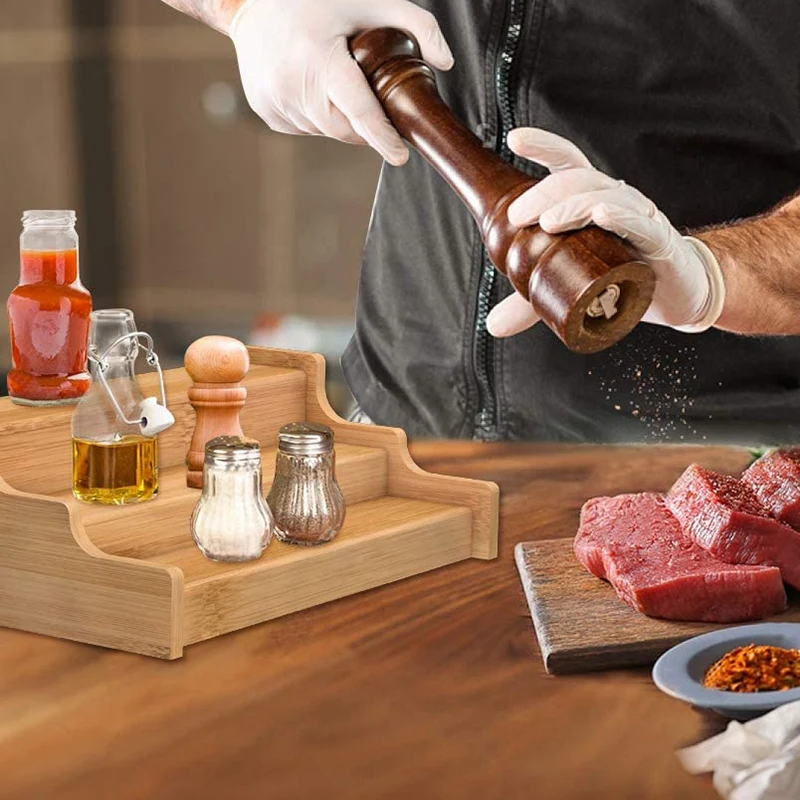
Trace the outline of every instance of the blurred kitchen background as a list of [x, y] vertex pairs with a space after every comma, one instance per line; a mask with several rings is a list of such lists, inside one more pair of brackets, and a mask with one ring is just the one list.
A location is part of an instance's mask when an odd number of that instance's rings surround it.
[[[329, 394], [338, 411], [346, 414], [350, 401], [337, 361], [351, 333], [361, 253], [381, 160], [370, 150], [315, 138], [275, 135], [251, 112], [241, 91], [233, 48], [228, 39], [155, 0], [0, 0], [0, 271], [5, 298], [17, 282], [20, 219], [23, 209], [60, 208], [77, 210], [82, 279], [93, 294], [95, 308], [124, 306], [134, 310], [139, 327], [153, 333], [163, 363], [180, 365], [186, 345], [202, 334], [223, 333], [252, 343], [322, 352], [328, 358]], [[7, 325], [0, 326], [0, 368], [4, 373], [10, 362]]]

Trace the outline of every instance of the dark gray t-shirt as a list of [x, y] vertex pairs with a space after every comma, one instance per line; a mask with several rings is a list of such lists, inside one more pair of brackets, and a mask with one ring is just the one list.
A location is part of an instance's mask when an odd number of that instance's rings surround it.
[[[758, 444], [798, 441], [800, 430], [800, 337], [753, 338], [712, 331], [694, 336], [643, 323], [619, 345], [592, 357], [572, 354], [543, 324], [505, 341], [494, 341], [483, 330], [486, 309], [511, 291], [502, 275], [487, 286], [485, 257], [473, 220], [441, 178], [415, 153], [406, 167], [383, 169], [365, 251], [358, 301], [356, 334], [343, 358], [344, 372], [361, 407], [377, 423], [403, 427], [411, 435], [577, 441], [726, 441]], [[695, 228], [762, 213], [800, 187], [800, 5], [792, 0], [605, 0], [601, 4], [578, 0], [426, 0], [420, 3], [436, 14], [457, 58], [454, 71], [439, 76], [440, 90], [450, 106], [488, 146], [501, 150], [505, 132], [513, 126], [538, 126], [568, 137], [584, 150], [598, 168], [639, 188], [680, 228]], [[517, 162], [533, 175], [538, 168]]]

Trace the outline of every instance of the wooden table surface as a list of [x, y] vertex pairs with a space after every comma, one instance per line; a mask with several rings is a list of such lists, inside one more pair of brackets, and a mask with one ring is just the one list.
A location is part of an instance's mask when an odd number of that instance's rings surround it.
[[590, 494], [663, 489], [694, 459], [716, 469], [740, 469], [749, 459], [744, 451], [718, 448], [627, 448], [427, 442], [412, 446], [417, 462], [433, 471], [494, 480], [502, 487], [500, 556], [495, 562], [465, 562], [188, 648], [182, 661], [166, 662], [4, 629], [0, 631], [0, 799], [246, 798], [295, 799], [472, 798], [507, 800], [538, 798], [684, 799], [716, 797], [709, 781], [684, 774], [673, 751], [721, 729], [720, 722], [658, 692], [644, 670], [556, 678], [545, 675], [512, 557], [517, 541], [573, 534], [580, 505]]

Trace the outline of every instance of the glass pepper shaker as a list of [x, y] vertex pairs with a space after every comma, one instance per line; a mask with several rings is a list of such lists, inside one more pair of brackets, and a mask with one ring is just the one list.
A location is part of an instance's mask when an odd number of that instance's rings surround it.
[[203, 491], [192, 516], [191, 527], [193, 537], [202, 553], [211, 560], [237, 562], [258, 559], [270, 542], [274, 526], [272, 515], [262, 495], [262, 477], [260, 447], [258, 442], [235, 436], [219, 436], [205, 444]]
[[335, 456], [333, 444], [333, 432], [326, 425], [304, 422], [285, 424], [279, 431], [274, 481], [267, 500], [275, 519], [276, 535], [281, 541], [294, 544], [312, 545], [330, 542], [342, 527], [345, 515], [345, 501], [335, 477]]

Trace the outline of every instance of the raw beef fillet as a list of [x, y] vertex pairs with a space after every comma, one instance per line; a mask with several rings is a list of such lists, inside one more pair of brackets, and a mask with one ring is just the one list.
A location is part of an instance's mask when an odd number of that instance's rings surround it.
[[757, 460], [742, 476], [742, 480], [752, 488], [761, 503], [773, 517], [795, 528], [800, 529], [800, 449], [790, 449], [770, 453]]
[[577, 558], [590, 573], [609, 581], [621, 599], [644, 614], [665, 619], [724, 623], [758, 619], [781, 612], [786, 606], [786, 597], [779, 569], [772, 567], [729, 565], [716, 559], [688, 538], [659, 494], [629, 494], [615, 497], [594, 498], [584, 505], [574, 547]]
[[795, 588], [800, 588], [800, 533], [771, 517], [749, 485], [735, 478], [719, 474], [693, 464], [681, 476], [666, 496], [666, 503], [691, 539], [719, 559], [728, 563], [779, 566], [784, 580]]

